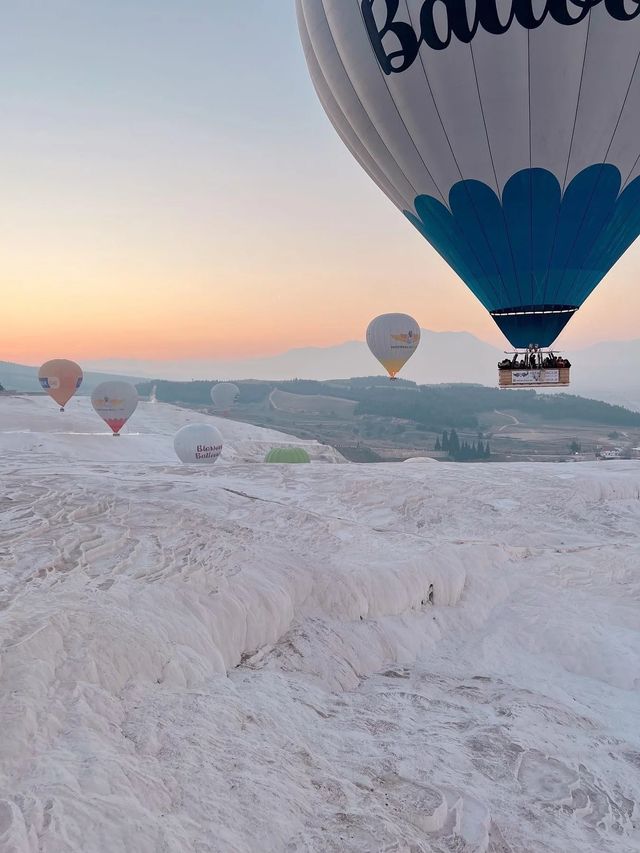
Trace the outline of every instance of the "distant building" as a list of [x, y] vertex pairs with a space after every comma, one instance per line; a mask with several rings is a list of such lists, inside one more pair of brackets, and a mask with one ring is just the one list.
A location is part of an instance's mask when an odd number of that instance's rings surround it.
[[605, 459], [620, 459], [622, 456], [622, 448], [612, 448], [610, 449], [600, 449], [599, 454], [600, 458]]

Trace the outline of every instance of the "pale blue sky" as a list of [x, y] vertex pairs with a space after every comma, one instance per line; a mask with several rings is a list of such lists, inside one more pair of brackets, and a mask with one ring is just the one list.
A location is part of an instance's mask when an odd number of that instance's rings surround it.
[[[369, 319], [378, 312], [398, 310], [413, 313], [424, 328], [469, 330], [497, 344], [503, 341], [480, 305], [361, 171], [333, 132], [312, 91], [298, 39], [293, 0], [40, 0], [4, 5], [0, 60], [0, 277], [9, 332], [2, 358], [32, 361], [63, 350], [80, 358], [123, 357], [167, 358], [250, 355], [362, 337]], [[640, 267], [637, 250], [624, 260], [606, 283], [607, 299], [598, 294], [575, 319], [567, 340], [579, 342], [636, 334], [627, 306]]]

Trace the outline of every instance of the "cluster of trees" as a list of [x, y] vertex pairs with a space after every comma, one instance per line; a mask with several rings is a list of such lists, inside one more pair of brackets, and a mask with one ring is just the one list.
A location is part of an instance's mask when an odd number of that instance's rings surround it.
[[398, 387], [394, 383], [392, 387], [375, 387], [356, 394], [353, 398], [359, 400], [356, 413], [399, 418], [413, 421], [424, 426], [430, 431], [438, 432], [444, 428], [455, 427], [459, 429], [476, 429], [479, 423], [478, 412], [486, 410], [482, 404], [478, 404], [474, 386], [422, 386], [418, 388]]
[[450, 457], [456, 461], [466, 461], [486, 459], [490, 459], [491, 455], [489, 442], [484, 443], [481, 439], [477, 442], [470, 443], [466, 441], [460, 442], [458, 435], [455, 429], [451, 429], [450, 433], [444, 430], [441, 438], [436, 438], [435, 451], [448, 452]]
[[511, 411], [538, 418], [546, 423], [567, 421], [623, 427], [640, 426], [640, 414], [618, 406], [566, 394], [547, 395], [523, 390], [512, 392], [475, 385], [456, 384], [451, 385], [392, 388], [371, 388], [364, 391], [352, 390], [352, 399], [359, 399], [356, 413], [405, 418], [426, 426], [430, 431], [439, 432], [444, 428], [477, 429], [484, 414], [507, 407]]

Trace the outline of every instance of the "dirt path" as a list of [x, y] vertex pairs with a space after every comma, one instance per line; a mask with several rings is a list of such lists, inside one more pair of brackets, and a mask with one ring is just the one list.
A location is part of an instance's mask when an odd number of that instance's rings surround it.
[[501, 432], [508, 427], [515, 425], [517, 426], [522, 425], [520, 421], [514, 416], [504, 412], [498, 410], [494, 410], [494, 414], [495, 413], [504, 417], [511, 419], [512, 423], [510, 424], [506, 424], [496, 430], [497, 433]]

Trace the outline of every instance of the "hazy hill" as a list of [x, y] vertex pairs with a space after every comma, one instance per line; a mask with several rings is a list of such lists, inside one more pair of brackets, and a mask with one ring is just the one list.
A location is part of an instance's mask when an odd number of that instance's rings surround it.
[[575, 353], [573, 361], [575, 367], [572, 384], [572, 389], [577, 393], [586, 394], [611, 402], [615, 402], [640, 411], [640, 339], [630, 341], [610, 342], [600, 343]]
[[[541, 394], [534, 391], [509, 392], [476, 384], [417, 385], [404, 379], [393, 383], [384, 377], [375, 376], [325, 382], [306, 380], [293, 380], [274, 382], [239, 382], [240, 394], [235, 416], [242, 418], [243, 407], [262, 403], [273, 409], [273, 389], [290, 395], [311, 396], [319, 400], [336, 399], [337, 403], [327, 407], [323, 419], [338, 416], [339, 401], [348, 400], [357, 403], [354, 414], [406, 419], [433, 431], [448, 427], [476, 428], [481, 425], [483, 415], [504, 408], [544, 423], [564, 421], [585, 424], [599, 424], [614, 427], [640, 427], [640, 413], [613, 404], [568, 394]], [[156, 380], [139, 384], [140, 393], [147, 396], [154, 388], [158, 401], [209, 407], [212, 381], [180, 382]]]

